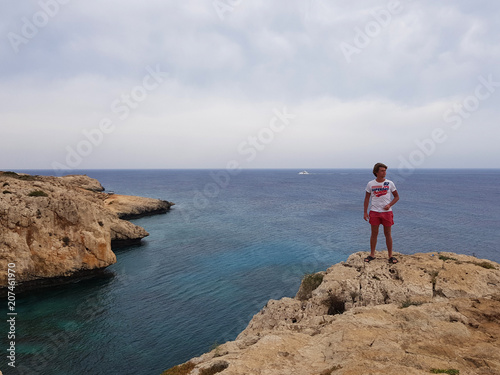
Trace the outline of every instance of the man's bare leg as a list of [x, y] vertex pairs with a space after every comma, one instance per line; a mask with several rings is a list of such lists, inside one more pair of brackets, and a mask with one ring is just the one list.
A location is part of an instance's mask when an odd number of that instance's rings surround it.
[[377, 241], [378, 233], [379, 229], [379, 225], [371, 225], [371, 229], [370, 246], [371, 251], [370, 255], [371, 257], [375, 257], [375, 253]]
[[386, 244], [388, 251], [388, 257], [391, 258], [393, 249], [392, 250], [393, 244], [393, 243], [391, 231], [392, 226], [384, 226], [384, 233], [386, 240]]

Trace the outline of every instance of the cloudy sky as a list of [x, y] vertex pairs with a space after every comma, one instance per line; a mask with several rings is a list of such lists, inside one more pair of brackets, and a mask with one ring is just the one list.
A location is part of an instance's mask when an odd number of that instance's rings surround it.
[[51, 0], [29, 1], [5, 0], [0, 3], [0, 123], [1, 129], [0, 170], [30, 169], [143, 168], [223, 168], [236, 165], [245, 168], [369, 168], [378, 160], [397, 168], [499, 167], [500, 111], [500, 2], [496, 0], [457, 1], [375, 0], [342, 1], [326, 0]]

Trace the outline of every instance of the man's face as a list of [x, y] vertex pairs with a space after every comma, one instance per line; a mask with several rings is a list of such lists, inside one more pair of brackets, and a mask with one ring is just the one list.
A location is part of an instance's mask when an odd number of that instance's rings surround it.
[[378, 170], [377, 174], [377, 178], [385, 178], [386, 176], [386, 168], [382, 167], [381, 166]]

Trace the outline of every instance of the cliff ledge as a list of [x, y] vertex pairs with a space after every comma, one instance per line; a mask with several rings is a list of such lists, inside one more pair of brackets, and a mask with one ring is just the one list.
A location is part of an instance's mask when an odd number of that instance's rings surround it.
[[352, 254], [346, 261], [330, 267], [327, 271], [305, 277], [295, 298], [272, 300], [251, 320], [247, 327], [234, 341], [225, 343], [208, 353], [168, 370], [163, 374], [211, 374], [220, 372], [226, 375], [291, 375], [429, 374], [438, 372], [456, 374], [500, 374], [500, 265], [494, 262], [452, 253], [423, 253], [411, 255], [397, 254], [400, 263], [393, 265], [387, 263], [387, 253], [379, 252], [376, 259], [369, 264], [362, 261], [369, 254], [361, 252]]

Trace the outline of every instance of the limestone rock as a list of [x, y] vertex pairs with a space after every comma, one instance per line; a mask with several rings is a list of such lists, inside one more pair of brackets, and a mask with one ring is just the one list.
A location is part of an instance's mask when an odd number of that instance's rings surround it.
[[368, 264], [362, 261], [369, 253], [354, 253], [344, 262], [332, 266], [324, 273], [322, 283], [308, 294], [302, 286], [298, 297], [270, 301], [250, 322], [246, 329], [233, 341], [221, 345], [215, 350], [190, 361], [194, 368], [188, 374], [195, 374], [218, 363], [225, 363], [224, 375], [282, 374], [287, 375], [429, 374], [432, 369], [459, 370], [461, 374], [500, 374], [500, 264], [454, 253], [431, 253], [408, 255], [396, 254], [400, 262], [394, 266], [387, 263], [387, 253], [377, 253], [378, 258]]
[[60, 178], [71, 183], [72, 184], [80, 187], [87, 190], [97, 192], [102, 192], [105, 190], [98, 180], [89, 177], [85, 175], [67, 175]]
[[112, 244], [137, 241], [149, 235], [144, 229], [120, 218], [112, 211], [107, 209], [104, 202], [108, 195], [97, 191], [103, 190], [99, 182], [86, 176], [51, 177], [26, 175], [9, 172], [0, 172], [0, 257], [0, 288], [7, 284], [7, 263], [15, 263], [16, 281], [20, 287], [38, 285], [50, 280], [85, 274], [102, 269], [116, 262], [116, 257], [112, 250]]
[[169, 211], [170, 207], [174, 205], [174, 203], [163, 200], [133, 196], [113, 194], [105, 198], [105, 204], [108, 209], [116, 213], [119, 218], [126, 220], [134, 219], [150, 215], [163, 214]]

